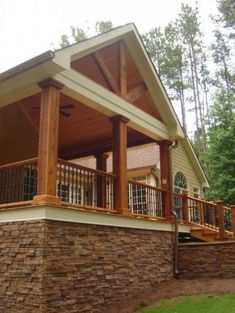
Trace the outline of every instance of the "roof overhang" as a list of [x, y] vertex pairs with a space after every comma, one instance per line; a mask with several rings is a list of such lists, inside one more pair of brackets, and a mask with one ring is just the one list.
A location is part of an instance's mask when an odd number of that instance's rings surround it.
[[153, 64], [147, 53], [140, 36], [134, 24], [131, 23], [100, 35], [70, 46], [67, 48], [56, 51], [54, 62], [70, 70], [70, 62], [71, 62], [88, 54], [94, 52], [111, 44], [119, 40], [124, 40], [129, 52], [132, 57], [137, 68], [142, 77], [153, 100], [155, 105], [168, 129], [169, 138], [172, 140], [176, 140], [185, 137], [183, 130], [176, 114], [172, 106], [165, 90], [160, 80]]
[[[14, 68], [0, 75], [0, 107], [16, 101], [39, 92], [39, 88], [37, 83], [49, 77], [53, 77], [63, 83], [65, 92], [71, 96], [85, 99], [86, 103], [92, 105], [93, 109], [97, 107], [102, 110], [109, 116], [116, 114], [122, 114], [130, 119], [130, 126], [157, 140], [165, 139], [174, 140], [184, 138], [184, 134], [180, 124], [163, 86], [149, 57], [146, 51], [136, 28], [134, 24], [128, 24], [98, 36], [88, 39], [55, 52], [49, 51]], [[121, 39], [125, 41], [127, 48], [133, 59], [136, 66], [144, 81], [156, 107], [162, 117], [163, 123], [145, 113], [109, 91], [71, 69], [70, 66], [71, 61], [75, 60], [95, 51], [107, 46]]]

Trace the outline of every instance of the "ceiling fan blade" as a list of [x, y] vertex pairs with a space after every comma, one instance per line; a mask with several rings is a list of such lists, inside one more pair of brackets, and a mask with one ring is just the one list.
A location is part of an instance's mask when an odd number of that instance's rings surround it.
[[61, 115], [65, 117], [69, 117], [70, 115], [71, 114], [66, 112], [59, 110], [61, 111], [59, 111]]
[[74, 105], [72, 104], [63, 104], [65, 105], [61, 105], [60, 108], [63, 109], [70, 109], [74, 108]]

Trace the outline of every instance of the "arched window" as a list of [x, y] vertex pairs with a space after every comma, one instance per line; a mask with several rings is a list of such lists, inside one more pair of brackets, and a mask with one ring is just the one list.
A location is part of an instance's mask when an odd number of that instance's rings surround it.
[[188, 189], [187, 180], [185, 176], [182, 172], [178, 171], [175, 175], [174, 182], [174, 192], [179, 193], [188, 193]]

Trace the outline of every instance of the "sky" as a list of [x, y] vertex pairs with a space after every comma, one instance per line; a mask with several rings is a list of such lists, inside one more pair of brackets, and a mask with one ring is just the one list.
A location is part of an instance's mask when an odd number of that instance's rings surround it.
[[[182, 0], [118, 0], [114, 1], [110, 0], [40, 0], [0, 0], [0, 73], [29, 59], [52, 48], [52, 44], [58, 45], [59, 39], [62, 34], [69, 33], [71, 25], [81, 27], [88, 31], [88, 35], [94, 35], [95, 21], [102, 21], [111, 20], [114, 26], [119, 26], [127, 23], [134, 22], [141, 34], [159, 25], [164, 26], [170, 21], [175, 19], [180, 10]], [[216, 0], [199, 0], [198, 3], [202, 19], [202, 30], [208, 35], [212, 29], [209, 15], [217, 13], [216, 4]], [[195, 6], [195, 0], [184, 0], [183, 2]]]

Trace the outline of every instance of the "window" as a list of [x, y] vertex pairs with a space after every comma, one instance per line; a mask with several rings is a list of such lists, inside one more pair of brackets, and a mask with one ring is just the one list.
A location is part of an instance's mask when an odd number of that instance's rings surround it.
[[61, 184], [59, 183], [57, 186], [57, 194], [58, 196], [62, 201], [69, 202], [69, 185]]
[[[139, 185], [135, 185], [133, 184], [131, 188], [131, 190], [129, 190], [129, 199], [131, 200], [132, 204], [132, 209], [134, 213], [148, 214], [147, 213], [147, 201], [146, 188], [143, 186]], [[141, 183], [146, 184], [147, 178], [146, 176], [135, 176], [137, 177], [132, 177], [131, 180]]]
[[177, 193], [188, 193], [188, 188], [187, 181], [185, 175], [181, 172], [180, 171], [175, 174], [174, 183], [174, 191]]
[[37, 170], [33, 168], [29, 167], [25, 167], [27, 168], [24, 168], [24, 188], [23, 193], [24, 191], [24, 196], [23, 196], [25, 201], [28, 200], [32, 200], [35, 195], [36, 195], [37, 189]]
[[[185, 176], [182, 172], [178, 172], [175, 174], [174, 183], [174, 192], [179, 194], [183, 194], [188, 193], [188, 188], [187, 181]], [[175, 195], [174, 198], [174, 209], [176, 212], [179, 219], [182, 219], [183, 217], [183, 208], [182, 197], [178, 195], [179, 196]]]
[[193, 197], [196, 198], [200, 198], [200, 191], [198, 187], [194, 187], [193, 190]]

